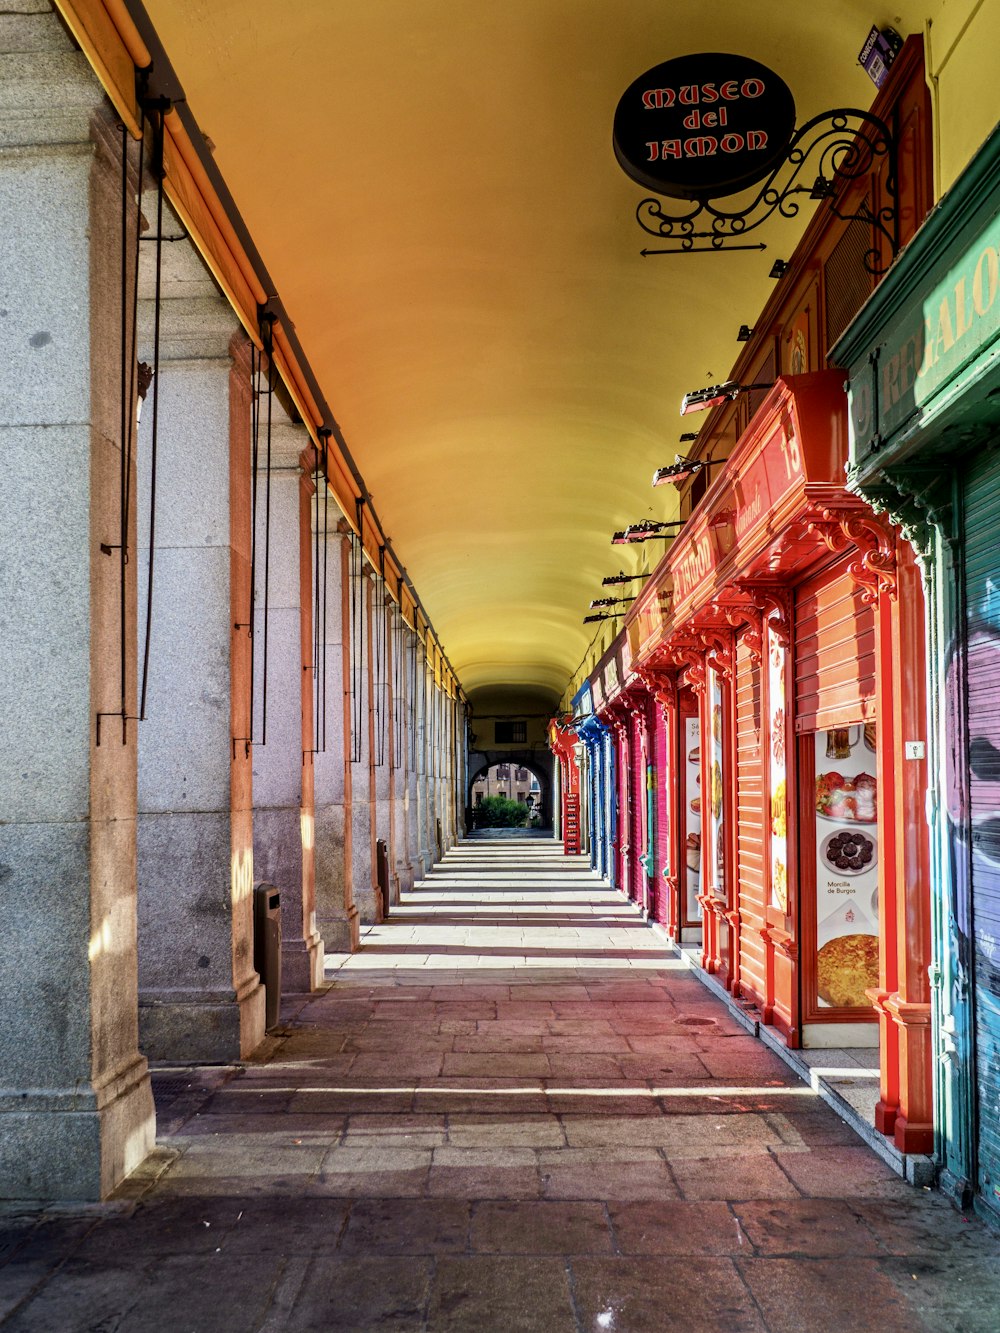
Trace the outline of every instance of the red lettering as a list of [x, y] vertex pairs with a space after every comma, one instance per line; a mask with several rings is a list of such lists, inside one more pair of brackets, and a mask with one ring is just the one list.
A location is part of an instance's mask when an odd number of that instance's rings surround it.
[[718, 110], [718, 123], [720, 127], [726, 126], [728, 122], [728, 113], [726, 108], [723, 107]]
[[748, 151], [759, 151], [766, 148], [768, 140], [768, 136], [766, 132], [760, 131], [748, 131], [746, 137], [746, 146]]
[[685, 155], [694, 157], [711, 156], [716, 154], [718, 147], [718, 142], [713, 136], [702, 136], [686, 140], [685, 145]]
[[728, 153], [734, 153], [742, 151], [745, 145], [744, 136], [734, 133], [730, 133], [722, 137], [720, 145], [723, 152]]
[[699, 88], [695, 85], [688, 85], [681, 88], [679, 92], [678, 99], [681, 104], [688, 105], [696, 104], [699, 100]]
[[658, 160], [659, 156], [659, 141], [653, 141], [651, 142], [647, 142], [646, 146], [649, 154], [648, 159], [649, 162], [654, 162]]
[[[702, 122], [705, 128], [713, 128], [717, 126], [719, 119], [718, 113], [710, 112], [705, 112], [702, 117]], [[696, 126], [692, 128], [698, 128]]]
[[899, 399], [899, 356], [894, 354], [885, 364], [883, 368], [883, 375], [882, 398], [888, 406], [893, 406]]
[[763, 81], [758, 78], [751, 78], [744, 81], [741, 90], [743, 96], [749, 98], [756, 98], [762, 95], [765, 90], [765, 85]]
[[675, 140], [663, 140], [660, 145], [661, 155], [663, 159], [670, 157], [677, 159], [681, 158], [681, 140], [673, 139]]
[[642, 98], [643, 105], [647, 109], [660, 109], [674, 105], [675, 96], [674, 89], [666, 89], [650, 89], [643, 93]]
[[735, 80], [731, 80], [724, 83], [719, 90], [720, 94], [723, 99], [728, 101], [737, 100], [739, 96], [739, 85]]
[[701, 113], [696, 110], [689, 113], [682, 121], [684, 128], [691, 130], [698, 130], [701, 126]]
[[702, 86], [701, 92], [702, 96], [702, 101], [708, 103], [713, 103], [718, 100], [719, 94], [715, 83], [707, 83]]
[[916, 369], [917, 337], [913, 336], [905, 343], [902, 354], [902, 372], [900, 388], [903, 394], [907, 393], [912, 387], [916, 377]]

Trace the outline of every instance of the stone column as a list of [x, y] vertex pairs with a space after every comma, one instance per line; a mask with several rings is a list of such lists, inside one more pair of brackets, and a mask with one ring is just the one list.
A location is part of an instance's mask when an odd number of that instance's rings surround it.
[[[267, 741], [253, 746], [254, 840], [254, 880], [276, 885], [281, 895], [282, 989], [286, 992], [309, 992], [323, 982], [323, 942], [316, 928], [314, 857], [313, 671], [312, 608], [313, 582], [312, 511], [315, 488], [309, 473], [315, 454], [305, 428], [286, 423], [272, 428], [272, 452], [269, 581], [267, 592]], [[255, 685], [258, 738], [261, 734], [263, 689], [264, 560], [257, 558]], [[263, 516], [262, 482], [258, 482], [258, 527]]]
[[373, 657], [373, 723], [375, 743], [373, 754], [375, 838], [385, 843], [388, 873], [385, 907], [386, 911], [398, 900], [398, 889], [394, 872], [395, 846], [393, 823], [393, 805], [395, 781], [392, 765], [392, 739], [391, 646], [389, 627], [389, 598], [383, 581], [377, 574], [374, 579], [372, 595], [373, 616], [372, 629]]
[[[136, 1014], [136, 752], [135, 711], [135, 563], [125, 563], [124, 627], [121, 606], [122, 319], [130, 322], [131, 291], [121, 303], [121, 134], [86, 63], [53, 15], [33, 5], [0, 0], [0, 349], [0, 454], [5, 462], [0, 497], [0, 745], [0, 879], [6, 926], [0, 982], [0, 1197], [101, 1199], [141, 1162], [154, 1144], [155, 1120], [146, 1063], [139, 1053]], [[127, 249], [135, 246], [134, 205], [129, 210]], [[125, 420], [133, 419], [134, 398], [125, 390]], [[126, 543], [134, 551], [134, 508]], [[121, 648], [125, 644], [123, 701]]]
[[430, 829], [429, 742], [430, 685], [428, 665], [418, 638], [415, 645], [416, 657], [417, 683], [415, 707], [416, 747], [417, 836], [417, 859], [420, 877], [426, 876], [433, 862], [434, 858], [430, 850]]
[[[151, 1059], [185, 1062], [233, 1061], [250, 1053], [264, 1036], [264, 992], [253, 966], [252, 888], [254, 875], [251, 778], [250, 657], [250, 597], [251, 519], [249, 346], [227, 304], [216, 297], [170, 299], [162, 302], [154, 588], [147, 720], [139, 728], [139, 1011], [142, 1048]], [[149, 394], [142, 417], [139, 492], [140, 515], [148, 511], [152, 414]], [[152, 310], [144, 311], [141, 348], [149, 349]]]
[[351, 776], [353, 800], [352, 825], [352, 875], [354, 900], [362, 924], [374, 924], [378, 918], [375, 867], [375, 813], [374, 730], [372, 676], [372, 584], [369, 572], [363, 567], [361, 573], [353, 572], [354, 603], [357, 625], [352, 637], [352, 731]]
[[416, 876], [416, 789], [414, 756], [413, 633], [400, 619], [397, 636], [397, 651], [400, 655], [400, 700], [396, 714], [402, 731], [399, 749], [401, 764], [396, 778], [398, 826], [397, 855], [397, 872], [401, 891], [406, 892], [412, 890]]
[[[341, 519], [320, 544], [320, 560], [325, 562], [324, 584], [326, 591], [324, 625], [320, 627], [320, 643], [326, 646], [325, 681], [326, 746], [318, 738], [313, 770], [316, 910], [318, 930], [330, 952], [347, 953], [359, 947], [359, 912], [353, 900], [353, 805], [351, 748], [350, 649], [350, 541], [346, 523]], [[322, 516], [318, 501], [313, 521], [321, 530]], [[329, 512], [335, 507], [330, 499]]]

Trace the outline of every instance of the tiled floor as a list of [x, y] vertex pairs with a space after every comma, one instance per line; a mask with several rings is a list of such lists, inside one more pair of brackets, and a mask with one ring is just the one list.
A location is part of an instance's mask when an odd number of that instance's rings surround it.
[[654, 936], [629, 905], [551, 843], [504, 841], [457, 849], [350, 958], [330, 958], [331, 989], [291, 1002], [268, 1052], [244, 1069], [160, 1073], [157, 1078], [161, 1144], [158, 1160], [112, 1204], [93, 1209], [8, 1210], [0, 1248], [0, 1321], [10, 1330], [191, 1332], [363, 1329], [492, 1330], [718, 1330], [995, 1333], [1000, 1326], [1000, 1240], [934, 1194], [905, 1185], [772, 1053], [751, 1037]]

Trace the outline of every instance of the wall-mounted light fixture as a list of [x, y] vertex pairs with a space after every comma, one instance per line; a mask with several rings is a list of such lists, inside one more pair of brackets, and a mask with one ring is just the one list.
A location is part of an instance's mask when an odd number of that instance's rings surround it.
[[772, 265], [768, 275], [771, 279], [779, 279], [783, 277], [789, 266], [787, 261], [780, 259], [776, 259]]
[[601, 613], [586, 616], [582, 619], [584, 624], [599, 622], [613, 619], [617, 619], [617, 615], [606, 613]]
[[740, 325], [737, 335], [737, 342], [748, 342], [751, 338], [754, 331], [750, 326], [744, 323]]
[[642, 542], [654, 537], [661, 536], [668, 538], [677, 535], [675, 530], [683, 526], [684, 520], [659, 521], [646, 520], [630, 525], [624, 531], [615, 533], [612, 539], [612, 544], [632, 544]]
[[684, 443], [692, 443], [697, 441], [698, 436], [697, 432], [684, 432], [679, 437], [679, 442]]
[[649, 572], [633, 574], [626, 574], [623, 570], [616, 575], [606, 577], [602, 579], [602, 586], [611, 586], [623, 584], [646, 578], [649, 576]]
[[654, 487], [670, 482], [676, 485], [705, 469], [720, 465], [726, 460], [694, 459], [676, 454], [674, 463], [656, 470], [653, 475], [652, 483]]
[[757, 389], [772, 388], [772, 383], [756, 383], [748, 385], [742, 385], [735, 381], [727, 381], [721, 384], [690, 392], [683, 396], [680, 411], [682, 416], [698, 411], [707, 410], [729, 400], [734, 400], [740, 393]]
[[634, 601], [634, 597], [621, 598], [609, 597], [593, 599], [590, 603], [590, 609], [596, 609], [616, 606], [621, 605], [627, 605]]

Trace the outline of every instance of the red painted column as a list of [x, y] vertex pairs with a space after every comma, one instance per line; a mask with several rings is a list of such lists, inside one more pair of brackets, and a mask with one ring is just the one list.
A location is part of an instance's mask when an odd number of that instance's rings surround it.
[[565, 722], [555, 719], [549, 725], [549, 745], [560, 761], [562, 777], [561, 792], [562, 836], [564, 855], [574, 855], [580, 852], [580, 775], [576, 755], [577, 735]]
[[920, 578], [909, 543], [897, 543], [896, 594], [880, 593], [876, 622], [879, 662], [878, 698], [880, 821], [880, 983], [878, 991], [870, 994], [880, 1019], [880, 1098], [876, 1111], [876, 1126], [906, 1152], [930, 1152], [933, 1148], [933, 1112], [929, 966], [931, 959], [929, 844], [924, 805], [927, 782], [925, 758], [907, 758], [906, 742], [926, 742], [924, 597]]

